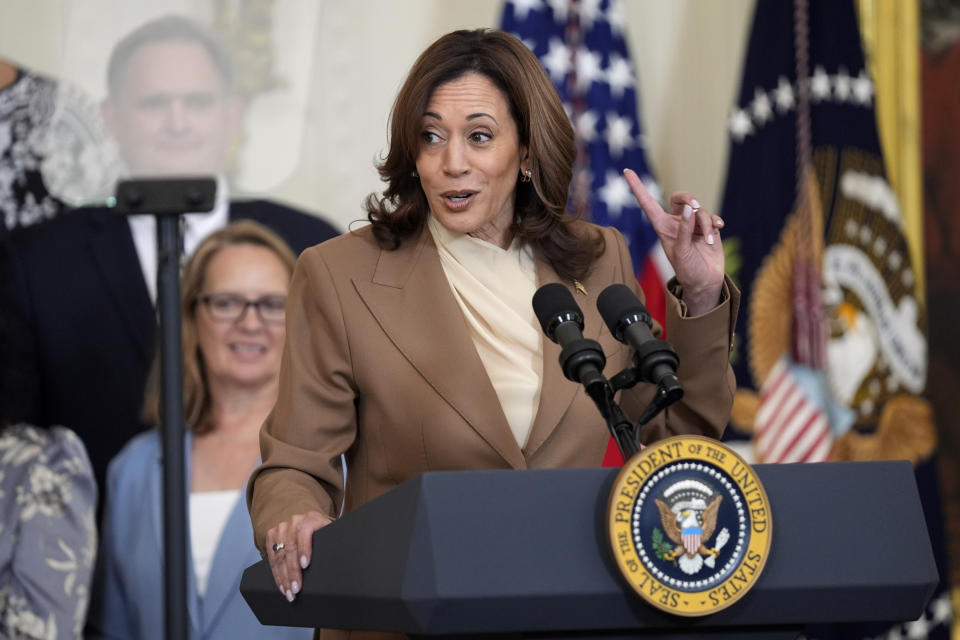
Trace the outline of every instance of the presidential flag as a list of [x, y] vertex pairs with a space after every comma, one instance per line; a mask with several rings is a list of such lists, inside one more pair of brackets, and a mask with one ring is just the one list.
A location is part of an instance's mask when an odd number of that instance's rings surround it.
[[[782, 462], [832, 460], [908, 459], [913, 462], [940, 574], [946, 575], [934, 452], [937, 438], [929, 405], [922, 395], [926, 381], [927, 351], [925, 311], [913, 271], [919, 257], [910, 255], [897, 199], [886, 179], [876, 125], [873, 83], [865, 66], [853, 0], [757, 0], [739, 96], [728, 118], [731, 148], [721, 213], [726, 221], [724, 244], [743, 294], [734, 357], [738, 386], [732, 420], [737, 432], [751, 438], [756, 461]], [[809, 631], [808, 638], [947, 637], [952, 607], [942, 584], [920, 619], [902, 624], [820, 628]]]

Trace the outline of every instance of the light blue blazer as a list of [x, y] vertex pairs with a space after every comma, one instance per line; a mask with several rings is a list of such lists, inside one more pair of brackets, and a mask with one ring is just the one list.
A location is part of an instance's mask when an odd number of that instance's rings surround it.
[[[135, 436], [109, 464], [101, 549], [89, 616], [87, 637], [148, 640], [164, 638], [163, 538], [161, 445], [158, 432], [153, 430]], [[313, 629], [263, 626], [258, 622], [239, 592], [242, 570], [261, 559], [253, 543], [253, 531], [242, 493], [228, 519], [214, 557], [204, 597], [198, 596], [191, 554], [188, 552], [188, 587], [187, 602], [191, 640], [262, 638], [281, 640], [304, 640], [312, 638]], [[186, 444], [187, 476], [190, 472], [190, 438], [188, 433]]]

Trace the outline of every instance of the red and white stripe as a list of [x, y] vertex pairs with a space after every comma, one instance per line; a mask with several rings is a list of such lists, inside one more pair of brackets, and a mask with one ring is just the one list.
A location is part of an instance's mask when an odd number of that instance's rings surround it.
[[755, 444], [758, 461], [766, 463], [805, 462], [819, 462], [827, 459], [833, 440], [828, 419], [817, 403], [800, 387], [788, 365], [785, 357], [781, 357], [770, 372], [761, 390], [761, 398], [756, 420]]
[[696, 554], [700, 547], [702, 535], [701, 531], [696, 533], [682, 533], [682, 541], [684, 548], [691, 557]]

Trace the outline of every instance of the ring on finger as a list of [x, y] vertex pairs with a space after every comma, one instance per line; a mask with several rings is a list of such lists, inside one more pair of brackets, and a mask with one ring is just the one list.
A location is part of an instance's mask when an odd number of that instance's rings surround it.
[[272, 545], [272, 549], [275, 553], [285, 548], [285, 544], [283, 542], [279, 542]]

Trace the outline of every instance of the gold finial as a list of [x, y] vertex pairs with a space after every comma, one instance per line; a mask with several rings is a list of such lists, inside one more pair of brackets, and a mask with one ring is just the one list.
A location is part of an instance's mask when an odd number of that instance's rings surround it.
[[575, 279], [573, 282], [576, 291], [582, 295], [587, 296], [588, 292], [582, 283]]

